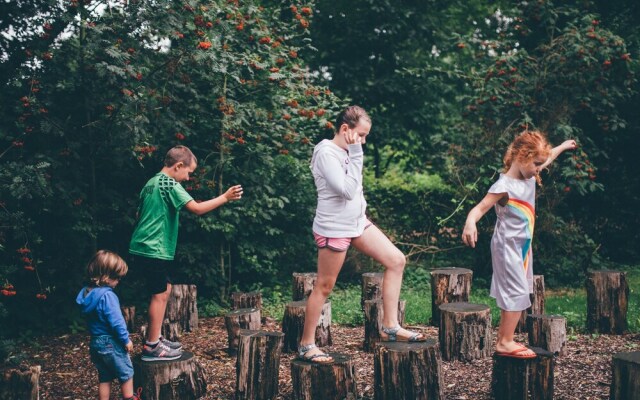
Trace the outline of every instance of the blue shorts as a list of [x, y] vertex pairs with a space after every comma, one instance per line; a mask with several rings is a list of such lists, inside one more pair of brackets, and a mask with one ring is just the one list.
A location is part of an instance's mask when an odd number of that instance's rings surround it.
[[92, 336], [90, 344], [90, 356], [98, 371], [99, 383], [111, 382], [116, 377], [121, 384], [132, 378], [134, 374], [132, 363], [129, 355], [125, 348], [119, 340], [108, 335]]

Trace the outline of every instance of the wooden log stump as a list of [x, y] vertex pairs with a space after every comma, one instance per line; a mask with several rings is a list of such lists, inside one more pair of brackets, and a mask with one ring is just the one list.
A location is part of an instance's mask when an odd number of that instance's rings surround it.
[[35, 400], [39, 399], [39, 379], [41, 371], [41, 367], [37, 364], [36, 366], [26, 367], [9, 368], [1, 370], [0, 379], [0, 400]]
[[262, 305], [262, 296], [260, 292], [256, 291], [252, 292], [235, 292], [231, 294], [232, 310], [252, 308], [260, 309], [261, 311]]
[[471, 270], [463, 268], [444, 268], [431, 271], [431, 279], [432, 311], [431, 324], [437, 326], [440, 321], [440, 311], [438, 307], [442, 304], [457, 302], [468, 302], [471, 289], [471, 282], [473, 274]]
[[516, 332], [527, 332], [527, 316], [531, 314], [544, 314], [545, 310], [545, 294], [544, 275], [533, 275], [533, 293], [529, 293], [532, 306], [523, 311], [520, 319], [516, 328]]
[[609, 400], [615, 400], [640, 399], [640, 350], [633, 352], [623, 352], [612, 355], [612, 379]]
[[284, 338], [284, 334], [280, 332], [272, 332], [253, 330], [239, 330], [239, 337], [238, 353], [236, 366], [235, 400], [259, 400], [274, 399], [278, 393], [278, 377], [281, 352]]
[[623, 334], [627, 329], [627, 314], [629, 294], [629, 288], [626, 279], [626, 273], [618, 271], [603, 270], [599, 271], [588, 271], [586, 280], [587, 300], [587, 327], [588, 331], [593, 333], [616, 334]]
[[[380, 331], [382, 330], [384, 314], [383, 311], [383, 299], [377, 299], [375, 300], [365, 300], [364, 305], [364, 331], [365, 329], [363, 348], [365, 352], [372, 352], [376, 344], [381, 341]], [[398, 304], [398, 322], [402, 327], [404, 324], [405, 311], [406, 305], [406, 301], [400, 300]]]
[[317, 277], [317, 273], [293, 273], [292, 278], [292, 301], [299, 301], [306, 300], [311, 293], [315, 284]]
[[135, 332], [135, 306], [123, 306], [125, 307], [121, 307], [121, 309], [127, 328], [127, 330], [131, 333]]
[[374, 300], [382, 298], [382, 289], [383, 279], [384, 273], [371, 272], [369, 273], [363, 273], [362, 276], [361, 286], [362, 290], [361, 299], [361, 307], [364, 312], [364, 302], [367, 300]]
[[529, 340], [529, 344], [534, 347], [538, 347], [546, 350], [559, 356], [563, 354], [564, 347], [566, 343], [566, 320], [564, 317], [555, 315], [544, 315], [532, 314], [527, 316], [527, 328]]
[[242, 329], [259, 330], [261, 325], [261, 313], [260, 309], [254, 308], [249, 308], [245, 309], [240, 309], [229, 312], [225, 316], [225, 324], [228, 335], [228, 343], [229, 345], [228, 350], [232, 353], [238, 349], [239, 331]]
[[440, 353], [437, 343], [433, 338], [423, 342], [381, 342], [376, 345], [374, 352], [374, 400], [401, 400], [408, 399], [423, 400], [444, 399], [444, 387], [442, 378]]
[[[172, 341], [178, 341], [183, 332], [191, 332], [198, 328], [197, 294], [197, 285], [175, 284], [172, 288], [168, 301], [164, 319], [161, 328], [161, 335], [165, 338]], [[146, 337], [147, 328], [146, 324], [140, 328], [140, 332], [143, 337]]]
[[133, 359], [134, 371], [134, 388], [141, 387], [144, 400], [189, 400], [201, 398], [206, 394], [207, 385], [204, 369], [191, 352], [184, 351], [180, 359], [169, 361], [142, 361], [139, 356]]
[[297, 400], [344, 400], [342, 399], [354, 400], [358, 398], [357, 391], [356, 369], [355, 364], [352, 358], [346, 354], [334, 353], [329, 353], [334, 361], [328, 364], [321, 364], [297, 359], [291, 360], [291, 375], [293, 391], [292, 399]]
[[439, 333], [439, 342], [443, 360], [449, 361], [453, 360], [468, 361], [486, 358], [491, 355], [492, 340], [491, 319], [491, 311], [489, 306], [482, 304], [475, 304], [464, 302], [457, 302], [439, 305], [441, 319]]
[[[283, 351], [288, 352], [296, 352], [303, 333], [305, 319], [306, 301], [297, 301], [286, 304], [282, 325], [282, 330], [285, 335]], [[332, 344], [331, 329], [331, 302], [327, 300], [323, 306], [317, 325], [315, 335], [315, 342], [318, 347], [328, 346]]]
[[553, 399], [554, 389], [554, 370], [555, 360], [553, 354], [543, 349], [535, 348], [531, 348], [538, 356], [530, 359], [519, 359], [511, 357], [500, 356], [494, 353], [493, 360], [494, 360], [491, 387], [494, 400], [549, 400]]

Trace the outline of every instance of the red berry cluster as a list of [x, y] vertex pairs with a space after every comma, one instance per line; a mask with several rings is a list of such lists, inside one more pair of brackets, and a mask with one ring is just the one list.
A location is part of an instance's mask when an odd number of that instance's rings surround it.
[[0, 291], [0, 293], [4, 296], [8, 297], [15, 296], [16, 294], [16, 292], [13, 285], [12, 285], [8, 283], [3, 286], [3, 287]]
[[23, 268], [28, 271], [33, 271], [36, 269], [33, 265], [33, 260], [31, 254], [31, 250], [25, 246], [16, 250], [18, 254], [22, 255], [21, 256], [21, 260], [23, 264]]

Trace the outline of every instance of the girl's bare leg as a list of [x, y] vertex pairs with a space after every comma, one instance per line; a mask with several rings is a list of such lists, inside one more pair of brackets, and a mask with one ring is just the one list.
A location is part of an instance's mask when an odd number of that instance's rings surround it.
[[[521, 315], [523, 311], [509, 311], [501, 310], [501, 318], [498, 330], [497, 337], [496, 350], [499, 352], [511, 352], [523, 347], [522, 345], [515, 342], [514, 337], [515, 330]], [[532, 350], [526, 350], [519, 354], [522, 355], [531, 355], [535, 354]]]
[[[398, 315], [397, 311], [401, 288], [404, 268], [406, 263], [406, 259], [404, 255], [387, 237], [381, 230], [374, 225], [364, 230], [361, 236], [352, 240], [352, 245], [358, 250], [381, 264], [385, 267], [382, 292], [384, 317], [383, 318], [383, 325], [388, 328], [392, 328], [398, 325]], [[401, 328], [396, 335], [405, 339], [413, 336], [413, 333]], [[417, 340], [421, 340], [424, 338], [421, 333]]]
[[[344, 262], [347, 252], [337, 252], [326, 248], [318, 249], [318, 266], [316, 283], [313, 290], [308, 299], [305, 314], [305, 321], [302, 338], [300, 344], [302, 346], [315, 343], [315, 332], [320, 315], [325, 302], [334, 287], [336, 280]], [[322, 353], [316, 348], [306, 353], [307, 357]], [[332, 359], [328, 356], [326, 357], [319, 357], [314, 360], [324, 362]]]

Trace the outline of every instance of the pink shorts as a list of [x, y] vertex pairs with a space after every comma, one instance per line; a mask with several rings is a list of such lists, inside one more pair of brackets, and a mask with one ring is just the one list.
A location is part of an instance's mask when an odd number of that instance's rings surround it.
[[[318, 249], [327, 248], [334, 251], [341, 252], [347, 251], [350, 246], [351, 242], [353, 238], [329, 238], [318, 234], [314, 232], [313, 233]], [[370, 227], [373, 223], [367, 220], [364, 230]]]

